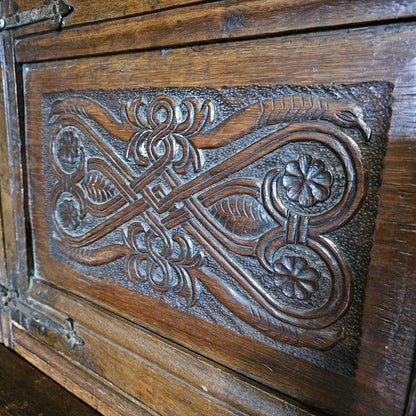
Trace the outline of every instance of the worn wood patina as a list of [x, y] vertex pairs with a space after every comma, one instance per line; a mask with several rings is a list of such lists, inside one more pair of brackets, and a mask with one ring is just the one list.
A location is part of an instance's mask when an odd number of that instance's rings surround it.
[[[415, 283], [416, 160], [415, 155], [415, 3], [410, 1], [298, 1], [264, 0], [234, 2], [154, 1], [73, 1], [73, 12], [63, 19], [60, 33], [51, 30], [49, 21], [1, 32], [3, 72], [0, 151], [2, 236], [0, 271], [1, 297], [1, 340], [103, 414], [245, 415], [411, 415], [414, 407]], [[2, 1], [2, 17], [44, 4], [37, 0]]]

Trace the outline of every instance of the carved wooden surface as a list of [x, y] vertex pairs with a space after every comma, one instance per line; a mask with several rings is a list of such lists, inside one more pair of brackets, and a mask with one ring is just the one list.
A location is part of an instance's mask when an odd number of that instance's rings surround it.
[[[100, 94], [88, 91], [44, 98], [44, 181], [46, 208], [45, 217], [50, 218], [49, 245], [51, 253], [59, 260], [70, 260], [85, 273], [107, 278], [147, 295], [163, 299], [171, 305], [244, 333], [248, 331], [241, 321], [277, 343], [327, 350], [340, 342], [335, 357], [343, 356], [341, 367], [335, 367], [335, 371], [353, 375], [355, 350], [358, 340], [361, 302], [376, 211], [375, 200], [383, 145], [389, 121], [389, 86], [373, 84], [327, 89], [259, 88], [155, 90]], [[331, 360], [300, 352], [304, 356], [330, 368]], [[341, 319], [353, 303], [354, 312]], [[110, 105], [117, 111], [112, 113], [103, 103]]]
[[[172, 374], [177, 392], [181, 385], [189, 386], [198, 407], [194, 413], [208, 408], [203, 405], [203, 397], [215, 398], [222, 391], [218, 380], [222, 378], [211, 373], [216, 390], [210, 395], [198, 383], [202, 376], [192, 378], [200, 356], [162, 342], [166, 348], [158, 370], [153, 373], [155, 358], [149, 359], [151, 340], [146, 347], [140, 343], [140, 325], [327, 414], [366, 415], [376, 411], [379, 415], [402, 414], [406, 403], [404, 392], [407, 387], [413, 354], [415, 327], [414, 322], [414, 274], [412, 272], [415, 193], [414, 184], [414, 130], [412, 87], [416, 72], [410, 56], [413, 50], [414, 23], [348, 31], [330, 31], [330, 36], [320, 33], [209, 46], [176, 49], [162, 55], [159, 51], [89, 59], [23, 65], [32, 227], [34, 232], [35, 274], [30, 295], [50, 308], [71, 315], [86, 344], [59, 356], [79, 362], [86, 370], [110, 381], [115, 387], [128, 390], [129, 398], [152, 402], [163, 414], [165, 402], [152, 401], [152, 396], [163, 399], [163, 389], [170, 387], [169, 375], [158, 385], [158, 374]], [[365, 293], [362, 333], [354, 377], [350, 372], [354, 360], [349, 361], [348, 377], [341, 373], [335, 362], [322, 364], [308, 355], [306, 360], [297, 355], [305, 354], [306, 348], [279, 347], [267, 337], [260, 339], [257, 330], [243, 335], [210, 321], [194, 312], [205, 298], [205, 291], [193, 306], [187, 306], [185, 296], [179, 296], [172, 290], [167, 293], [152, 289], [149, 282], [134, 282], [132, 291], [108, 278], [110, 274], [94, 277], [94, 270], [120, 263], [119, 273], [128, 254], [106, 265], [84, 265], [56, 247], [52, 254], [49, 249], [54, 233], [47, 233], [45, 211], [50, 201], [45, 201], [44, 186], [48, 192], [60, 181], [52, 174], [47, 188], [41, 171], [49, 168], [47, 153], [42, 146], [42, 131], [45, 138], [59, 117], [69, 117], [73, 122], [77, 115], [64, 111], [53, 116], [49, 126], [49, 111], [42, 113], [42, 106], [51, 110], [55, 102], [79, 96], [99, 104], [105, 111], [95, 109], [92, 115], [101, 119], [109, 113], [119, 126], [109, 132], [103, 127], [113, 122], [98, 123], [86, 114], [77, 114], [99, 132], [98, 137], [107, 140], [115, 133], [111, 145], [130, 168], [140, 161], [140, 151], [146, 147], [133, 144], [129, 159], [123, 159], [130, 135], [125, 142], [120, 107], [127, 101], [127, 111], [134, 99], [149, 91], [149, 84], [155, 87], [153, 96], [146, 97], [148, 107], [152, 100], [163, 95], [173, 98], [178, 113], [194, 106], [180, 102], [196, 95], [178, 93], [189, 86], [201, 88], [197, 109], [201, 111], [206, 91], [219, 91], [223, 86], [262, 84], [263, 92], [275, 87], [268, 86], [295, 82], [300, 85], [325, 84], [323, 95], [327, 98], [332, 85], [351, 84], [376, 80], [394, 83], [393, 112], [384, 163], [372, 258]], [[280, 165], [285, 172], [280, 179], [280, 191], [288, 192], [296, 166], [315, 164], [332, 174], [321, 177], [332, 188], [335, 178], [325, 155], [313, 153], [310, 159], [304, 149], [289, 155]], [[36, 326], [25, 325], [23, 320], [16, 323], [16, 345], [21, 353], [41, 362], [30, 350], [33, 347], [42, 358], [49, 350], [44, 344], [35, 344], [29, 333], [59, 352], [61, 340], [36, 332]], [[331, 134], [352, 137], [366, 165], [365, 149], [377, 143], [378, 133], [367, 142], [361, 132], [366, 128], [342, 127], [328, 120], [304, 120], [308, 127], [330, 128]], [[85, 198], [101, 207], [125, 188], [96, 180], [99, 177], [85, 174], [82, 187]], [[165, 181], [159, 190], [149, 189], [146, 215], [159, 216], [157, 203], [176, 190], [176, 185], [167, 189]], [[240, 141], [254, 140], [235, 150], [243, 153], [245, 147], [267, 142], [266, 138], [291, 126], [265, 126], [260, 132], [255, 131]], [[213, 218], [216, 229], [235, 238], [225, 222], [214, 217], [229, 207], [216, 200], [211, 211], [202, 204], [201, 210], [207, 218]], [[80, 131], [86, 161], [93, 157], [105, 160], [92, 153], [89, 137], [82, 136], [82, 131], [66, 125], [66, 139], [58, 135], [60, 143], [71, 142], [71, 133]], [[71, 172], [72, 161], [76, 165], [82, 156], [80, 151], [69, 156], [63, 151], [56, 153]], [[177, 174], [183, 152], [174, 153], [178, 159], [172, 176], [180, 179], [179, 186], [188, 186], [187, 172]], [[261, 196], [263, 181], [271, 164], [266, 160], [256, 170], [264, 175], [254, 176]], [[89, 229], [80, 217], [74, 223], [69, 217], [67, 235], [77, 236], [77, 229]], [[199, 146], [196, 153], [227, 159], [227, 153]], [[243, 108], [235, 108], [218, 120], [218, 125], [207, 124], [201, 131], [209, 132]], [[288, 302], [302, 302], [289, 296], [295, 292], [286, 287], [286, 296], [271, 278], [275, 292]], [[186, 229], [180, 231], [193, 242], [192, 260], [203, 245]], [[289, 192], [295, 200], [287, 198], [286, 204], [300, 204], [301, 198], [305, 210], [312, 199], [296, 197], [295, 189]], [[371, 181], [375, 188], [367, 188], [365, 203], [375, 204], [376, 176]], [[172, 371], [171, 349], [186, 358]], [[197, 200], [205, 191], [198, 188], [189, 188], [188, 200]], [[357, 97], [338, 96], [338, 102], [363, 105]], [[191, 411], [192, 406], [181, 396], [178, 404], [172, 401], [168, 404]], [[201, 220], [192, 216], [176, 218], [178, 226]], [[353, 302], [343, 316], [361, 316]], [[326, 352], [314, 350], [315, 356], [332, 354], [344, 341], [341, 341]], [[154, 393], [139, 374], [152, 374]], [[375, 120], [368, 120], [371, 109], [364, 109], [364, 121], [374, 130]], [[263, 221], [259, 230], [268, 232], [276, 222]], [[199, 175], [212, 168], [206, 165], [213, 161], [206, 156]], [[233, 253], [228, 256], [235, 262], [250, 256]], [[199, 269], [207, 270], [206, 260], [211, 253], [205, 253]], [[254, 191], [245, 200], [262, 201]], [[267, 395], [270, 389], [259, 390], [252, 397]], [[292, 263], [282, 258], [278, 271]], [[130, 222], [119, 225], [128, 236]], [[332, 189], [328, 198], [315, 202], [323, 206], [330, 201]], [[156, 158], [163, 154], [162, 147], [155, 147]], [[53, 359], [58, 367], [65, 365], [55, 355]], [[234, 210], [246, 207], [237, 199]], [[57, 211], [57, 226], [62, 228], [62, 219]], [[340, 245], [340, 251], [344, 257], [349, 248]], [[107, 175], [106, 178], [116, 182], [119, 176]], [[331, 231], [319, 235], [334, 239]], [[276, 154], [279, 146], [272, 141], [273, 151]], [[241, 412], [251, 413], [252, 407], [245, 407]], [[220, 179], [218, 186], [234, 177]], [[217, 408], [219, 411], [227, 401], [226, 397]], [[238, 221], [234, 230], [244, 229]], [[82, 49], [72, 51], [74, 55], [83, 53]], [[239, 171], [231, 173], [240, 181]], [[167, 233], [172, 237], [176, 224]], [[352, 269], [353, 281], [359, 275]], [[116, 244], [123, 245], [122, 234]], [[292, 123], [292, 128], [299, 128], [300, 123]], [[360, 323], [347, 323], [358, 328]], [[54, 227], [51, 216], [49, 230]], [[342, 317], [334, 325], [343, 324]], [[246, 189], [246, 182], [238, 185]], [[110, 327], [105, 322], [111, 317]], [[235, 378], [232, 383], [241, 386]]]

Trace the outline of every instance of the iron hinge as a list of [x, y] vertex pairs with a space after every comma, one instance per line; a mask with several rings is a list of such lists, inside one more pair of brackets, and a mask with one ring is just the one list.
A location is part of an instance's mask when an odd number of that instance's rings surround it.
[[52, 0], [41, 6], [30, 9], [17, 12], [9, 16], [1, 17], [0, 20], [0, 31], [2, 31], [48, 20], [52, 20], [51, 29], [55, 30], [60, 29], [63, 18], [70, 14], [73, 10], [73, 8], [62, 0]]
[[73, 319], [41, 305], [33, 299], [22, 299], [19, 295], [17, 291], [8, 289], [0, 285], [0, 312], [9, 311], [14, 324], [19, 326], [32, 333], [46, 334], [49, 330], [61, 336], [70, 350], [84, 345], [84, 341], [77, 333], [75, 329], [75, 324]]

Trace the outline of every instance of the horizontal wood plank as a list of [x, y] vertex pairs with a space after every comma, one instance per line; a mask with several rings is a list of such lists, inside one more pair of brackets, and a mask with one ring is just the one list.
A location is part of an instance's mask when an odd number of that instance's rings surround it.
[[[194, 3], [199, 3], [201, 0], [120, 0], [116, 1], [108, 0], [91, 0], [87, 2], [83, 0], [66, 0], [66, 3], [74, 9], [63, 21], [63, 28], [67, 28], [73, 26], [102, 21], [155, 12], [165, 9], [184, 6]], [[14, 31], [14, 36], [19, 37], [40, 32], [51, 31], [51, 26], [50, 22], [46, 21], [40, 23], [19, 28]], [[45, 1], [41, 0], [18, 0], [13, 2], [13, 11], [17, 12], [44, 5]]]
[[112, 20], [88, 26], [65, 29], [61, 32], [36, 36], [18, 41], [16, 45], [16, 57], [19, 62], [31, 62], [72, 57], [123, 52], [147, 49], [163, 48], [163, 54], [170, 53], [165, 49], [174, 46], [212, 41], [262, 35], [262, 36], [308, 29], [314, 29], [380, 21], [387, 19], [409, 18], [416, 15], [416, 4], [408, 0], [398, 7], [388, 1], [371, 0], [366, 2], [364, 8], [361, 0], [337, 1], [306, 1], [299, 0], [289, 3], [282, 0], [244, 0], [237, 3], [233, 0], [227, 0], [178, 9], [162, 11], [156, 14], [127, 18], [117, 24]]
[[[253, 415], [312, 416], [312, 414], [284, 398], [264, 390], [253, 382], [201, 357], [191, 353], [171, 343], [167, 343], [157, 336], [137, 328], [95, 308], [91, 309], [86, 305], [49, 289], [45, 302], [58, 307], [74, 313], [74, 317], [77, 321], [77, 332], [84, 341], [84, 345], [70, 351], [57, 340], [50, 336], [43, 337], [44, 341], [56, 350], [64, 351], [73, 361], [95, 373], [98, 378], [103, 378], [130, 397], [145, 403], [158, 414], [187, 415], [211, 414], [216, 415]], [[18, 339], [29, 336], [18, 330]], [[43, 290], [41, 284], [37, 290]], [[38, 338], [43, 338], [34, 331]], [[101, 331], [98, 335], [94, 330]], [[45, 287], [42, 292], [46, 295]]]
[[157, 416], [155, 413], [139, 402], [119, 391], [110, 383], [103, 378], [99, 379], [91, 372], [86, 371], [86, 368], [82, 368], [77, 364], [32, 336], [26, 331], [19, 326], [14, 325], [14, 330], [15, 340], [14, 351], [20, 355], [33, 365], [45, 373], [56, 382], [73, 394], [81, 399], [104, 416]]

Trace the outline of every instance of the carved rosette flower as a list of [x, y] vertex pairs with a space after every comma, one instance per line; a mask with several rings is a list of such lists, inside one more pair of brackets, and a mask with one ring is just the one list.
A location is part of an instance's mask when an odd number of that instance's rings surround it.
[[302, 257], [284, 255], [281, 259], [277, 261], [273, 264], [274, 274], [274, 282], [277, 287], [280, 288], [285, 296], [292, 299], [296, 298], [300, 300], [307, 300], [317, 289], [317, 282], [320, 276], [319, 272], [314, 268], [309, 266], [308, 262]]
[[312, 207], [316, 202], [326, 200], [330, 195], [330, 189], [333, 179], [332, 174], [326, 168], [323, 160], [319, 159], [313, 159], [311, 155], [307, 154], [301, 154], [297, 161], [291, 161], [286, 164], [285, 171], [283, 178], [283, 185], [286, 190], [287, 197], [292, 200], [297, 202], [304, 207]]
[[75, 133], [71, 130], [66, 130], [62, 132], [61, 136], [58, 141], [57, 146], [57, 155], [60, 161], [68, 164], [73, 165], [77, 160], [79, 156], [79, 149], [78, 138]]
[[66, 229], [71, 230], [75, 230], [79, 226], [80, 222], [79, 215], [79, 211], [77, 206], [74, 200], [66, 198], [58, 205], [58, 213], [62, 226]]

